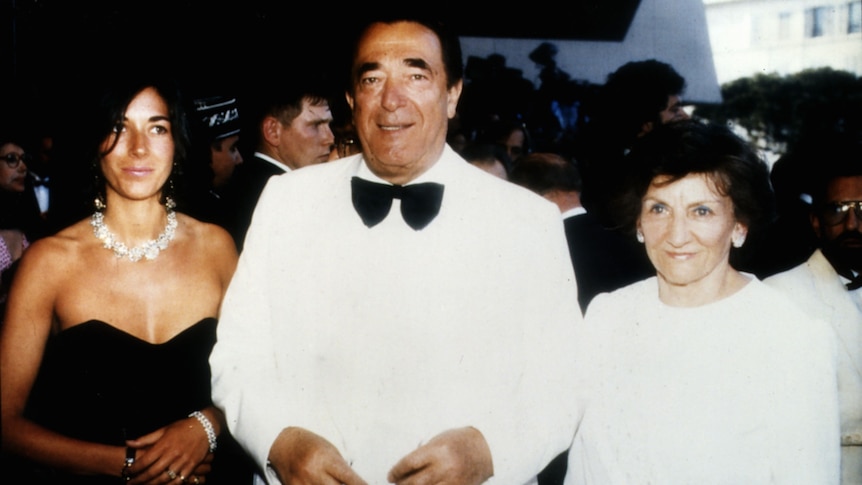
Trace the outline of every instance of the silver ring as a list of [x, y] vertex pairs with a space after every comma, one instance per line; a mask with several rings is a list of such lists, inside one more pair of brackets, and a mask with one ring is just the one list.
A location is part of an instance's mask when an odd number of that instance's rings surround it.
[[166, 469], [165, 473], [168, 475], [171, 480], [173, 480], [177, 478], [177, 474], [172, 470], [170, 469]]

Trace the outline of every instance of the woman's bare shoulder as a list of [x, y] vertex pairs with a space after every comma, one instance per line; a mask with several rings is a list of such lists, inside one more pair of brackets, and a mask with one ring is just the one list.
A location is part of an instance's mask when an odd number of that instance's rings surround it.
[[22, 266], [27, 260], [32, 264], [44, 265], [42, 264], [55, 265], [65, 262], [74, 263], [80, 259], [80, 255], [88, 245], [96, 244], [97, 240], [93, 234], [88, 220], [82, 220], [67, 227], [52, 235], [41, 238], [33, 242], [25, 252], [22, 261]]
[[189, 233], [197, 250], [208, 257], [224, 258], [230, 261], [237, 259], [237, 251], [233, 238], [227, 230], [218, 225], [201, 221], [187, 215], [179, 214], [178, 216], [181, 223], [186, 226]]

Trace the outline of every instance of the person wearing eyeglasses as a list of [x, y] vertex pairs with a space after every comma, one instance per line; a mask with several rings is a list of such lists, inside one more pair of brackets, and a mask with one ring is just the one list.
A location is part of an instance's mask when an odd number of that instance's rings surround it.
[[5, 163], [0, 164], [0, 187], [3, 191], [20, 193], [25, 191], [26, 185], [27, 165], [26, 163], [29, 158], [22, 148], [15, 143], [9, 142], [3, 144], [0, 148], [0, 160]]
[[862, 192], [862, 141], [858, 140], [844, 143], [830, 143], [827, 154], [820, 151], [812, 161], [822, 168], [811, 191], [812, 203], [810, 217], [811, 226], [819, 242], [819, 246], [807, 261], [788, 270], [766, 278], [765, 282], [788, 293], [807, 312], [830, 322], [839, 338], [839, 379], [841, 430], [842, 485], [862, 484], [862, 288]]
[[29, 244], [40, 234], [38, 230], [40, 222], [38, 206], [34, 198], [27, 192], [28, 156], [16, 135], [7, 132], [0, 142], [0, 322], [2, 322], [8, 288], [18, 261]]

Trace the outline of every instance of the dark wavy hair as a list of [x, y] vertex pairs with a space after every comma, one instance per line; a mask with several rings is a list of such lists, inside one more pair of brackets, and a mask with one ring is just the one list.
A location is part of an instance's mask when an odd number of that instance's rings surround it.
[[[187, 116], [184, 108], [180, 85], [172, 78], [152, 78], [137, 76], [128, 76], [115, 79], [101, 90], [87, 130], [86, 140], [93, 174], [93, 183], [89, 190], [90, 200], [98, 196], [104, 197], [105, 180], [100, 168], [102, 159], [116, 147], [119, 137], [114, 128], [121, 124], [128, 106], [137, 95], [147, 88], [153, 87], [164, 100], [168, 107], [168, 112], [174, 146], [173, 167], [168, 180], [162, 190], [162, 203], [166, 196], [178, 196], [182, 191], [182, 180], [183, 168], [189, 154], [190, 146], [190, 138]], [[101, 149], [103, 142], [112, 137], [114, 138], [105, 151]]]
[[774, 197], [769, 178], [769, 167], [752, 145], [735, 134], [726, 126], [694, 120], [685, 120], [660, 126], [639, 140], [625, 158], [626, 189], [613, 208], [620, 228], [633, 234], [642, 210], [642, 200], [651, 184], [659, 175], [668, 177], [666, 185], [692, 174], [705, 174], [714, 184], [719, 193], [728, 197], [732, 200], [736, 220], [747, 226], [750, 235], [763, 231], [774, 216]]
[[608, 137], [617, 137], [616, 143], [627, 147], [636, 137], [645, 122], [660, 124], [659, 113], [667, 107], [669, 96], [682, 95], [686, 87], [686, 81], [671, 65], [654, 59], [626, 63], [607, 76], [606, 82], [600, 89], [601, 102], [595, 115], [596, 119], [606, 124]]

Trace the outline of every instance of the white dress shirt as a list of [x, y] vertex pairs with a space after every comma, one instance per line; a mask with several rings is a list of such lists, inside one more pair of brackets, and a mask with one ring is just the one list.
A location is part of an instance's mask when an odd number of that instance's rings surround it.
[[[331, 442], [369, 484], [385, 484], [388, 471], [398, 460], [442, 431], [470, 425], [481, 431], [490, 448], [495, 476], [488, 483], [529, 484], [547, 463], [570, 444], [575, 425], [571, 379], [575, 326], [581, 321], [576, 286], [559, 211], [555, 205], [530, 192], [472, 167], [447, 146], [440, 160], [414, 182], [435, 181], [445, 185], [440, 214], [425, 228], [416, 232], [403, 222], [396, 199], [387, 218], [372, 229], [365, 226], [351, 204], [350, 178], [355, 175], [373, 179], [360, 154], [297, 171], [289, 177], [272, 177], [260, 198], [236, 272], [224, 299], [216, 344], [211, 357], [214, 402], [225, 410], [230, 430], [263, 468], [276, 435], [291, 425], [314, 431]], [[267, 478], [275, 484], [275, 474], [268, 469]]]

